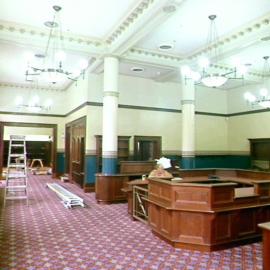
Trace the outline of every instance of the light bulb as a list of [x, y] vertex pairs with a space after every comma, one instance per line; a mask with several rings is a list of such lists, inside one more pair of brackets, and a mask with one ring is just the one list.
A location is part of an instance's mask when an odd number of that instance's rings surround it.
[[201, 76], [199, 72], [196, 72], [192, 71], [191, 76], [191, 78], [195, 81], [199, 81], [201, 78]]
[[241, 62], [239, 58], [237, 57], [233, 57], [231, 61], [232, 66], [237, 68], [237, 70], [240, 65], [241, 67]]
[[23, 98], [21, 96], [17, 96], [15, 102], [16, 106], [19, 106], [23, 104]]
[[79, 77], [81, 73], [80, 74], [80, 70], [74, 70], [72, 73], [73, 77], [77, 78], [78, 77]]
[[88, 61], [85, 59], [81, 59], [79, 63], [79, 66], [81, 70], [83, 70], [87, 68], [88, 66]]
[[248, 101], [251, 102], [255, 102], [256, 101], [256, 97], [249, 92], [247, 92], [244, 94], [244, 98]]
[[268, 94], [268, 90], [265, 88], [261, 88], [260, 90], [260, 94], [262, 97], [266, 97]]
[[57, 61], [61, 61], [61, 62], [65, 60], [66, 59], [66, 55], [64, 51], [58, 51], [57, 53], [56, 51], [55, 57]]
[[240, 65], [236, 67], [238, 72], [241, 74], [239, 75], [245, 75], [247, 73], [248, 69], [248, 67], [244, 65]]
[[51, 99], [47, 99], [45, 102], [45, 106], [46, 108], [50, 108], [52, 105], [52, 100]]
[[25, 52], [23, 55], [24, 60], [29, 63], [29, 62], [33, 61], [35, 57], [34, 58], [34, 53], [30, 52]]
[[191, 74], [191, 70], [189, 66], [185, 65], [181, 67], [181, 71], [182, 75], [189, 76]]
[[32, 99], [33, 104], [36, 105], [38, 104], [40, 99], [39, 98], [36, 94]]
[[210, 63], [209, 59], [206, 57], [201, 57], [198, 62], [200, 67], [205, 68], [209, 67]]

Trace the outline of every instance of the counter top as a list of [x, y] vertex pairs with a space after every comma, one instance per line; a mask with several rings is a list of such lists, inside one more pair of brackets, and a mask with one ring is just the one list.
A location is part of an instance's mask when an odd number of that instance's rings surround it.
[[270, 222], [266, 222], [264, 223], [258, 224], [259, 227], [263, 229], [269, 230], [270, 232]]
[[[195, 181], [197, 180], [186, 182], [185, 179], [173, 181], [167, 179], [155, 178], [149, 178], [148, 177], [149, 181], [154, 181], [165, 184], [175, 186], [190, 186], [209, 187], [214, 187], [221, 186], [219, 187], [226, 186], [237, 186], [237, 183], [230, 182], [226, 182], [222, 180], [207, 180], [209, 179], [202, 180]], [[206, 183], [203, 183], [204, 182]]]

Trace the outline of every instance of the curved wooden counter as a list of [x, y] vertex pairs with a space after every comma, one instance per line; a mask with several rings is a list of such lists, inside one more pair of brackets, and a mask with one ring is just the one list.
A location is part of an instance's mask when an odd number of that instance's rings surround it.
[[[149, 195], [148, 199], [149, 203], [149, 223], [154, 233], [171, 244], [175, 247], [193, 249], [204, 251], [212, 251], [259, 240], [261, 236], [260, 230], [257, 226], [258, 223], [264, 222], [270, 220], [270, 180], [249, 180], [237, 182], [236, 176], [231, 182], [230, 177], [218, 180], [201, 179], [197, 180], [195, 176], [192, 182], [190, 178], [186, 183], [185, 178], [181, 181], [177, 182], [157, 179], [149, 179]], [[235, 193], [237, 189], [243, 189], [244, 192]], [[262, 183], [265, 188], [254, 188], [254, 186], [261, 186]]]

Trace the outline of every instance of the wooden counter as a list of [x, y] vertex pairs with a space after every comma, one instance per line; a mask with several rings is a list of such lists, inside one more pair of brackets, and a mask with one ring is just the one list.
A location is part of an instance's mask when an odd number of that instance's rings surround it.
[[262, 223], [258, 225], [263, 231], [263, 269], [266, 270], [270, 270], [270, 222], [266, 222], [268, 223]]
[[96, 199], [98, 203], [104, 204], [108, 204], [116, 202], [125, 201], [126, 201], [127, 198], [125, 193], [123, 193], [122, 189], [127, 186], [127, 183], [132, 180], [135, 179], [141, 178], [141, 175], [135, 174], [105, 174], [99, 173], [97, 174], [96, 175], [96, 182], [95, 187]]
[[[212, 170], [210, 175], [215, 175], [219, 174], [220, 179], [216, 180], [209, 179], [204, 176], [205, 170], [201, 171], [197, 170], [194, 177], [192, 172], [186, 172], [187, 176], [178, 182], [158, 179], [149, 179], [149, 195], [148, 199], [149, 203], [149, 223], [153, 232], [161, 238], [167, 241], [175, 247], [193, 249], [204, 251], [212, 251], [259, 240], [261, 236], [260, 230], [257, 226], [258, 223], [265, 222], [270, 220], [270, 181], [244, 178], [239, 177], [239, 183], [236, 171], [220, 171]], [[264, 176], [269, 179], [270, 175]]]

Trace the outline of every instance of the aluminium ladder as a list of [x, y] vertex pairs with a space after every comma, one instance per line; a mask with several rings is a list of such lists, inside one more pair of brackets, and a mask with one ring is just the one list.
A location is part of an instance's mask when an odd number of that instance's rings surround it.
[[5, 198], [4, 202], [6, 205], [6, 200], [26, 199], [28, 205], [27, 177], [27, 170], [26, 151], [26, 147], [25, 136], [14, 135], [10, 135], [10, 139], [8, 156], [7, 169], [6, 179]]
[[49, 188], [57, 194], [62, 200], [63, 205], [67, 208], [71, 209], [73, 205], [74, 206], [80, 206], [85, 207], [84, 204], [83, 199], [76, 195], [72, 193], [60, 185], [56, 183], [47, 183], [47, 187]]

